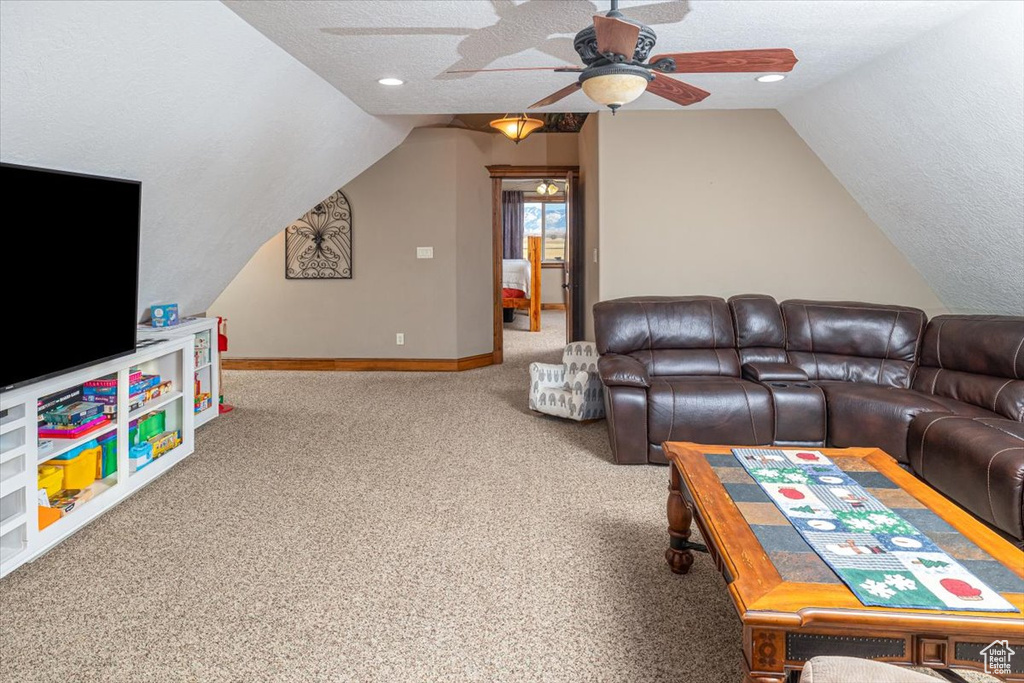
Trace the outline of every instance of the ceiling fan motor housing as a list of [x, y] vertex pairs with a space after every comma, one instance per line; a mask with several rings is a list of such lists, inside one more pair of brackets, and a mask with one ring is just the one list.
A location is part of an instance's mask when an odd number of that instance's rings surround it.
[[[579, 55], [583, 63], [588, 66], [605, 57], [598, 52], [595, 26], [591, 24], [576, 34], [574, 41], [574, 48]], [[640, 31], [635, 50], [631, 60], [641, 64], [647, 59], [655, 44], [657, 38], [655, 32], [648, 26], [618, 15], [614, 17], [640, 27]]]

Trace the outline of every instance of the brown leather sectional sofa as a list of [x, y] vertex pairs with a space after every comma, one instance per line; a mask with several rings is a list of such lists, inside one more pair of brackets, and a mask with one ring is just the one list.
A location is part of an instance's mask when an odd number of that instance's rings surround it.
[[791, 300], [780, 303], [765, 295], [740, 295], [726, 301], [716, 297], [640, 297], [600, 302], [594, 308], [596, 338], [612, 448], [617, 463], [666, 463], [661, 444], [666, 440], [737, 445], [875, 446], [883, 449], [920, 477], [984, 521], [1020, 541], [1024, 538], [1024, 317], [943, 315], [928, 321], [921, 309], [852, 302]]

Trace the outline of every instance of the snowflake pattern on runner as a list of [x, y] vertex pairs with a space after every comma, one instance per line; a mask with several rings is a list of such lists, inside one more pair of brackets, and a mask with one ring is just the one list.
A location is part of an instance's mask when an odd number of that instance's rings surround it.
[[888, 598], [895, 595], [896, 591], [889, 587], [888, 583], [872, 580], [868, 580], [859, 585], [873, 595], [884, 598]]
[[951, 609], [979, 611], [1018, 612], [1016, 608], [945, 553], [915, 527], [878, 500], [818, 450], [735, 448], [733, 455], [809, 545], [865, 605], [919, 609]]

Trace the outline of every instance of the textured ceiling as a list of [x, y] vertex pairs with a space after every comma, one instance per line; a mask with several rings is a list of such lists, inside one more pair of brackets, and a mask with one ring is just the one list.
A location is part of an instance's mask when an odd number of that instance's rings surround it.
[[[575, 76], [564, 73], [528, 72], [446, 75], [446, 70], [579, 64], [571, 43], [575, 33], [592, 21], [591, 16], [610, 7], [606, 0], [443, 0], [388, 2], [356, 0], [272, 0], [261, 2], [223, 0], [232, 10], [372, 114], [423, 114], [518, 110], [568, 84]], [[771, 85], [756, 83], [749, 74], [704, 74], [687, 76], [685, 80], [711, 92], [711, 97], [691, 108], [774, 108], [973, 8], [978, 2], [877, 0], [802, 1], [622, 0], [624, 14], [653, 26], [659, 37], [654, 52], [667, 52], [778, 47], [794, 48], [800, 62], [787, 80]], [[577, 92], [547, 109], [554, 111], [592, 111], [598, 107]], [[629, 107], [636, 109], [673, 109], [676, 105], [647, 93]], [[401, 77], [407, 84], [397, 88], [378, 85], [378, 77]]]
[[1024, 4], [1017, 2], [993, 2], [779, 109], [880, 228], [920, 272], [942, 300], [954, 312], [1024, 314]]

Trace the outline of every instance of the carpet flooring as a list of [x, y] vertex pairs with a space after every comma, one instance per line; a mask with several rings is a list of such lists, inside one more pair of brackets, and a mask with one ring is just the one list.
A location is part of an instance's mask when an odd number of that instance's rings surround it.
[[564, 338], [564, 314], [545, 311], [542, 332], [529, 334], [524, 318], [507, 326], [505, 365], [460, 373], [226, 372], [226, 396], [237, 408], [199, 430], [195, 454], [40, 559], [0, 580], [0, 681], [738, 681], [740, 674], [740, 626], [712, 563], [701, 560], [687, 577], [672, 576], [664, 563], [666, 468], [613, 466], [603, 422], [585, 425], [535, 415], [527, 409], [529, 361], [559, 362]]
[[195, 454], [49, 553], [0, 581], [0, 681], [740, 681], [740, 625], [710, 559], [699, 556], [689, 576], [672, 576], [664, 563], [666, 468], [613, 466], [603, 422], [585, 425], [535, 415], [527, 409], [529, 361], [559, 361], [565, 330], [561, 312], [545, 312], [542, 332], [530, 334], [521, 318], [507, 328], [505, 365], [461, 373], [225, 372], [226, 395], [237, 409], [198, 431]]

